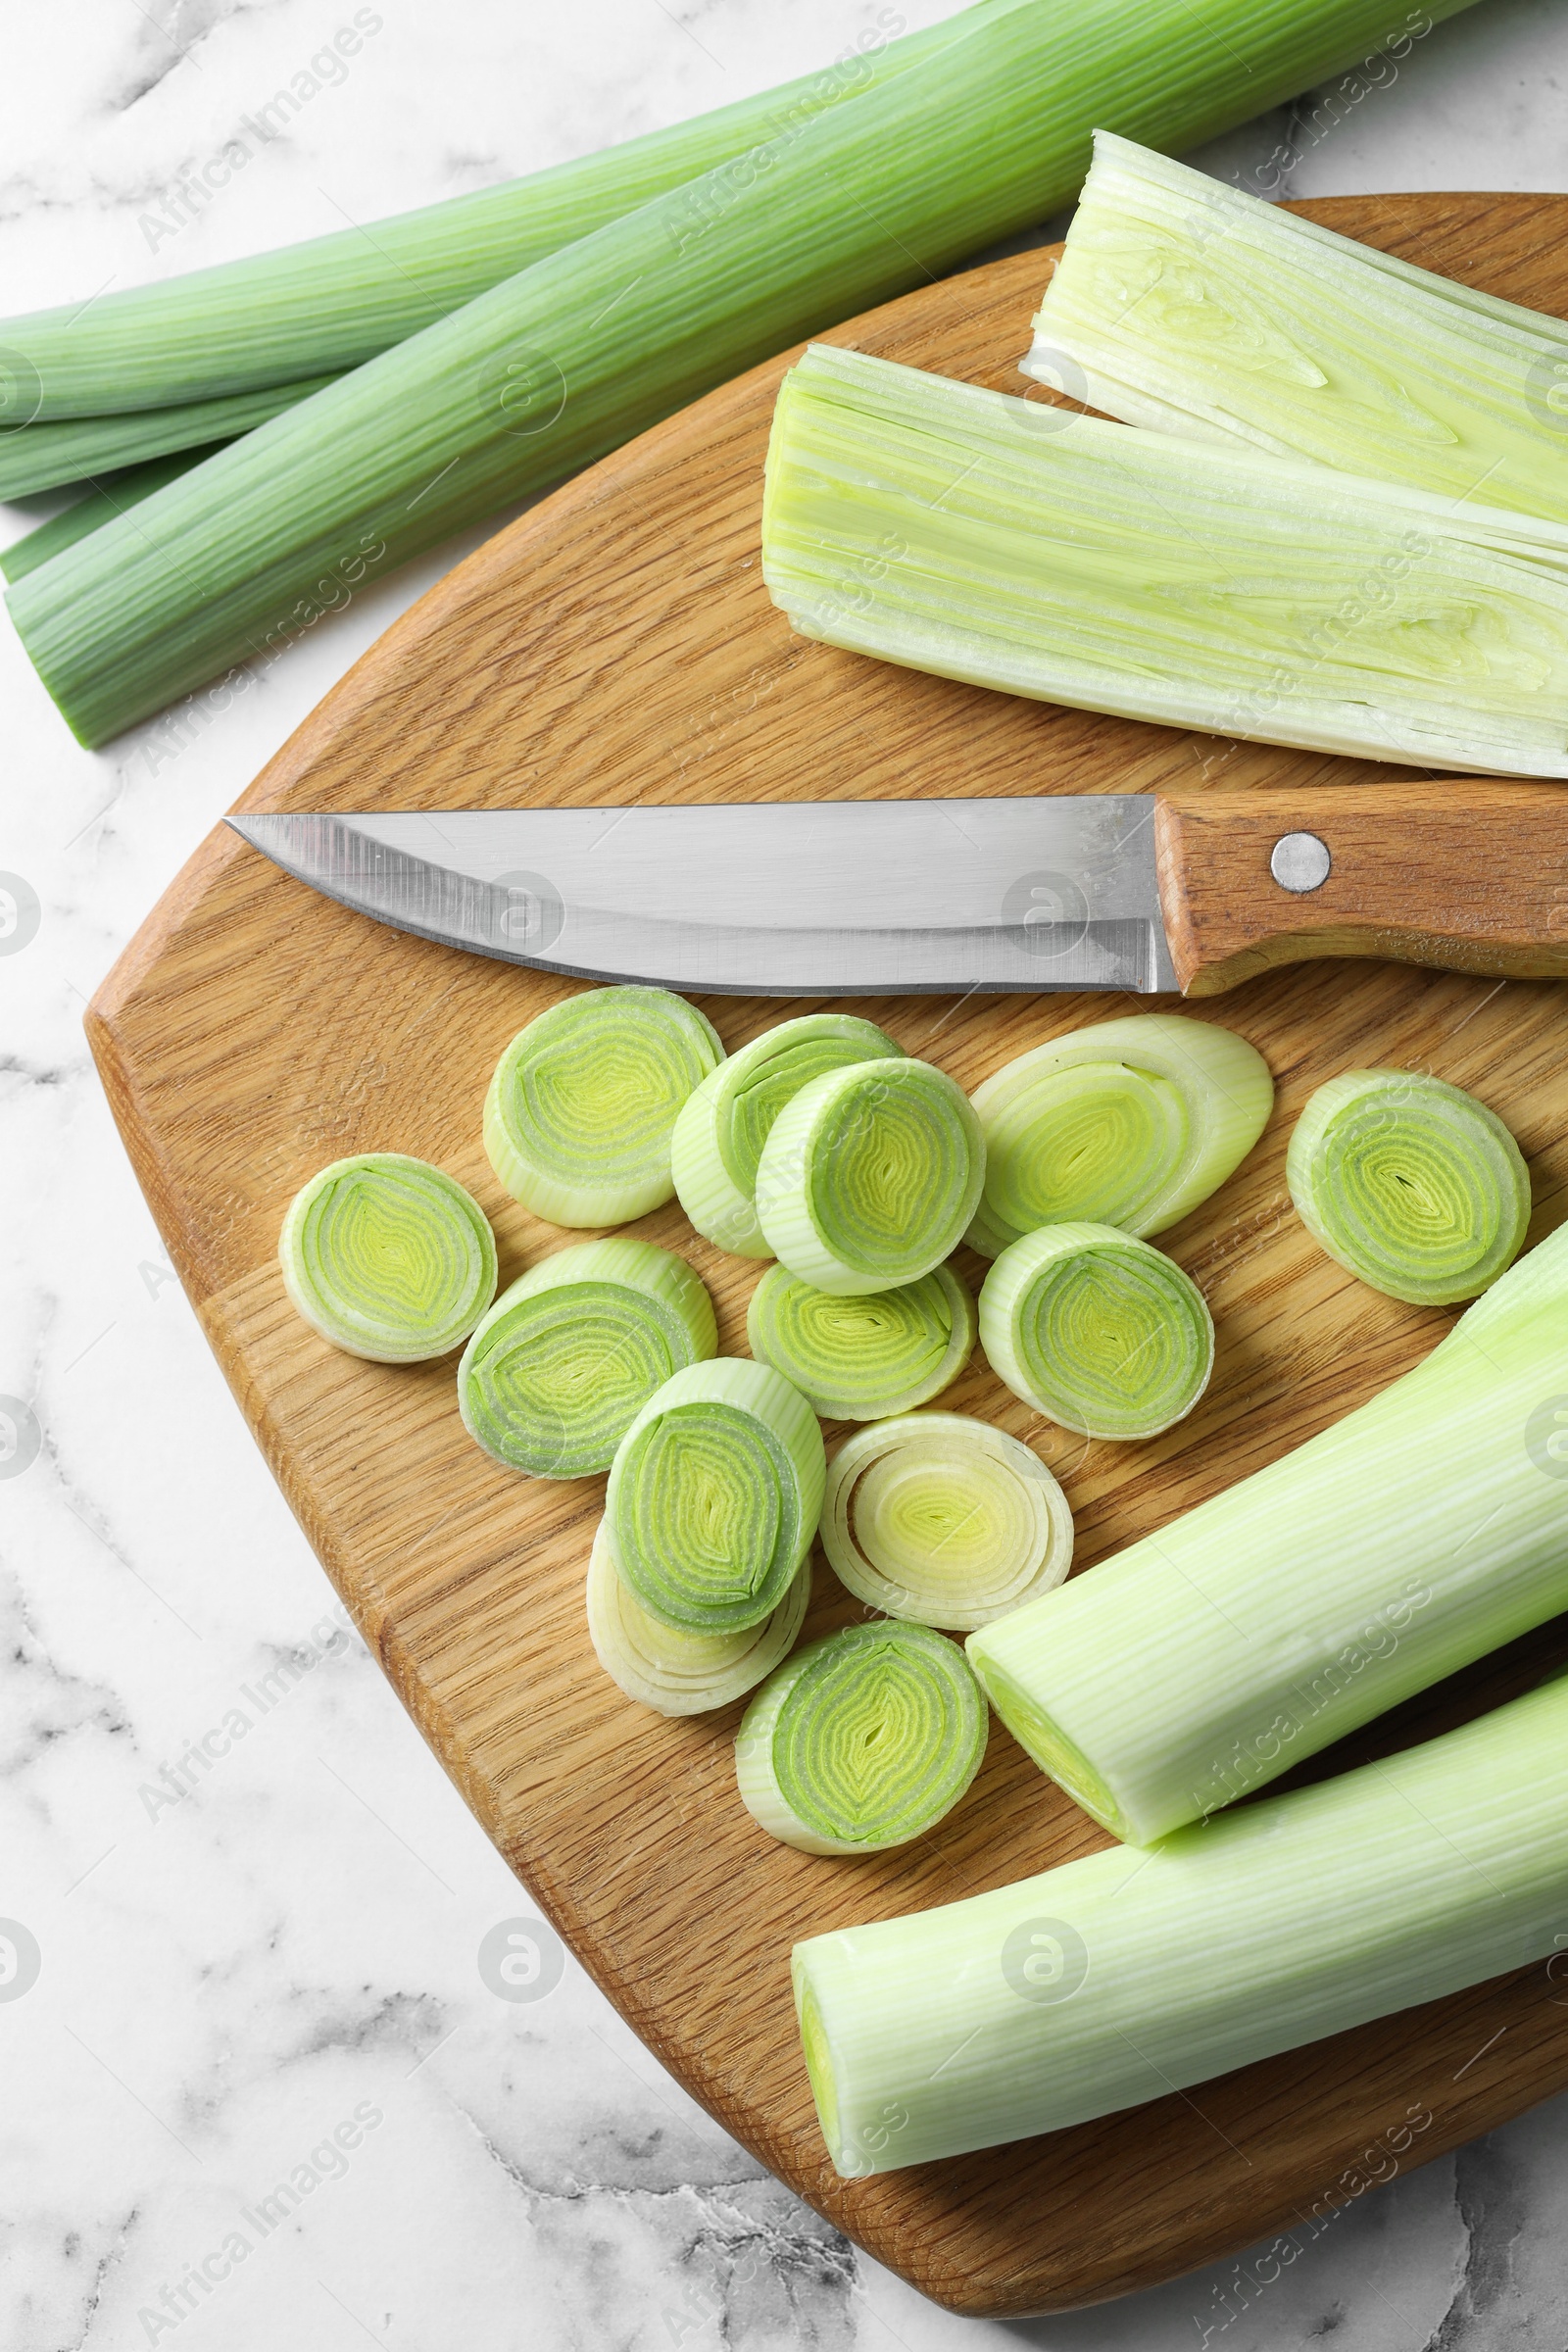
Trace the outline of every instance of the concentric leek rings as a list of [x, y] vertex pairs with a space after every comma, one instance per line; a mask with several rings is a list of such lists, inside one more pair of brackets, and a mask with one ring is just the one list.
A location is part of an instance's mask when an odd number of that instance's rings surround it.
[[821, 1076], [802, 1089], [777, 1118], [761, 1154], [755, 1200], [763, 1234], [780, 1262], [812, 1287], [841, 1296], [870, 1295], [913, 1282], [949, 1256], [974, 1212], [984, 1176], [985, 1153], [978, 1119], [954, 1079], [927, 1063], [901, 1057], [866, 1062]]
[[868, 1296], [837, 1297], [807, 1284], [783, 1266], [773, 1266], [757, 1287], [748, 1309], [748, 1339], [754, 1355], [788, 1377], [823, 1418], [870, 1421], [912, 1410], [950, 1386], [967, 1362], [976, 1338], [975, 1310], [967, 1290], [946, 1264], [914, 1283]]
[[614, 1564], [643, 1607], [664, 1625], [689, 1633], [731, 1634], [759, 1625], [777, 1608], [810, 1545], [820, 1508], [825, 1464], [820, 1428], [807, 1401], [772, 1369], [741, 1359], [720, 1358], [675, 1374], [636, 1415], [615, 1454], [607, 1494], [606, 1535]]
[[321, 1336], [352, 1354], [379, 1362], [404, 1363], [438, 1357], [464, 1342], [490, 1303], [498, 1278], [495, 1241], [485, 1214], [467, 1192], [441, 1169], [400, 1153], [368, 1153], [345, 1158], [319, 1171], [293, 1200], [281, 1230], [279, 1256], [285, 1288], [295, 1308]]
[[786, 1657], [799, 1635], [810, 1594], [810, 1569], [805, 1561], [773, 1613], [757, 1627], [730, 1634], [709, 1635], [681, 1633], [667, 1627], [644, 1609], [615, 1570], [602, 1521], [590, 1558], [586, 1597], [590, 1638], [602, 1667], [628, 1697], [666, 1716], [690, 1715], [722, 1707], [754, 1688]]
[[860, 1599], [892, 1616], [953, 1631], [975, 1631], [1062, 1582], [1071, 1564], [1074, 1527], [1066, 1498], [1052, 1473], [1027, 1446], [993, 1426], [960, 1414], [909, 1414], [855, 1432], [829, 1465], [820, 1530], [823, 1550], [840, 1580]]
[[573, 1228], [607, 1226], [634, 1219], [672, 1198], [671, 1136], [679, 1111], [695, 1089], [723, 1058], [723, 1049], [711, 1026], [696, 1008], [670, 992], [638, 986], [594, 989], [553, 1005], [514, 1037], [496, 1067], [484, 1107], [483, 1140], [496, 1174], [509, 1193], [541, 1217]]
[[748, 1811], [776, 1838], [808, 1853], [871, 1853], [906, 1843], [938, 1823], [967, 1790], [985, 1754], [988, 1729], [987, 1706], [963, 1652], [943, 1637], [915, 1624], [878, 1623], [848, 1629], [801, 1649], [771, 1676], [747, 1710], [736, 1741], [737, 1783]]
[[515, 1469], [544, 1478], [573, 1478], [608, 1469], [633, 1416], [673, 1373], [717, 1352], [712, 1303], [699, 1277], [680, 1257], [631, 1237], [569, 1246], [533, 1267], [504, 1293], [475, 1329], [458, 1368], [458, 1399], [465, 1426], [488, 1454]]
[[1438, 1305], [1475, 1298], [1496, 1280], [1521, 1249], [1532, 1209], [1529, 1173], [1513, 1136], [1494, 1112], [1466, 1092], [1433, 1077], [1391, 1070], [1360, 1070], [1343, 1074], [1317, 1090], [1301, 1113], [1289, 1148], [1286, 1178], [1298, 1211], [1322, 1247], [1347, 1269], [1385, 1295], [1411, 1303]]
[[758, 1219], [755, 1198], [760, 1157], [779, 1113], [802, 1087], [833, 1069], [902, 1054], [897, 1043], [869, 1021], [851, 1015], [811, 1014], [777, 1025], [734, 1054], [705, 1080], [681, 1109], [672, 1137], [672, 1166], [677, 1195], [694, 1227], [716, 1246], [742, 1256], [766, 1257], [772, 1253]]
[[1095, 1438], [1141, 1439], [1156, 1435], [1189, 1413], [1206, 1387], [1213, 1364], [1214, 1329], [1202, 1295], [1172, 1259], [1136, 1239], [1100, 1224], [1076, 1223], [1044, 1228], [1010, 1245], [996, 1261], [982, 1288], [979, 1312], [982, 1347], [995, 1371], [1016, 1395], [1064, 1427]]

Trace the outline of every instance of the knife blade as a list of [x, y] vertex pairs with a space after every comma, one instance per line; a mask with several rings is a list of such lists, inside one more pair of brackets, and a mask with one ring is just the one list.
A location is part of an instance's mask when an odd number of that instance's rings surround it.
[[448, 810], [234, 813], [227, 823], [287, 873], [363, 915], [449, 947], [575, 977], [718, 994], [814, 996], [1103, 990], [1211, 995], [1272, 965], [1325, 956], [1374, 956], [1485, 973], [1568, 976], [1568, 795], [1557, 785], [1455, 778], [1369, 786], [1005, 798]]

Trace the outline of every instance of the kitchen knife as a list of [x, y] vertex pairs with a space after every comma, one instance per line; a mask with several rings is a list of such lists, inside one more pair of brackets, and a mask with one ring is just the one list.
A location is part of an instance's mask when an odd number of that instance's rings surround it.
[[1328, 956], [1374, 956], [1481, 973], [1568, 975], [1568, 790], [1554, 785], [1454, 779], [1366, 786], [1060, 797], [232, 815], [227, 822], [288, 873], [360, 913], [443, 945], [568, 975], [708, 993], [797, 996], [1057, 990], [1217, 993], [1269, 966]]

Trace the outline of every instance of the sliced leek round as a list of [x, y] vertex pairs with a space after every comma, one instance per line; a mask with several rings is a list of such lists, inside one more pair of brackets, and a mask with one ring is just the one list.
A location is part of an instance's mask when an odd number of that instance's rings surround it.
[[979, 1312], [982, 1347], [991, 1365], [1014, 1394], [1065, 1428], [1099, 1439], [1145, 1439], [1162, 1432], [1190, 1412], [1207, 1386], [1213, 1365], [1214, 1327], [1201, 1292], [1172, 1259], [1145, 1243], [1105, 1225], [1080, 1222], [1044, 1227], [1014, 1242], [999, 1256], [982, 1286]]
[[1018, 1237], [1045, 1225], [1088, 1219], [1143, 1237], [1166, 1229], [1205, 1199], [1230, 1175], [1256, 1141], [1273, 1105], [1273, 1083], [1265, 1061], [1248, 1042], [1216, 1024], [1178, 1014], [1141, 1014], [1090, 1026], [1025, 1053], [981, 1084], [972, 1098], [986, 1139], [986, 1178], [981, 1203], [966, 1238], [983, 1254], [993, 1257]]
[[1286, 1179], [1298, 1212], [1326, 1251], [1352, 1274], [1387, 1296], [1411, 1303], [1446, 1304], [1477, 1297], [1509, 1266], [1523, 1244], [1531, 1213], [1530, 1175], [1513, 1136], [1493, 1110], [1462, 1090], [1427, 1074], [1376, 1069], [1348, 1071], [1317, 1089], [1304, 1107], [1290, 1141]]
[[804, 1087], [778, 1115], [760, 1156], [756, 1197], [759, 1218], [771, 1250], [788, 1269], [815, 1288], [840, 1296], [871, 1295], [914, 1282], [949, 1255], [975, 1211], [984, 1178], [985, 1152], [978, 1118], [955, 1080], [926, 1062], [901, 1057], [866, 1062], [825, 1074]]
[[294, 1307], [322, 1337], [348, 1352], [376, 1362], [401, 1363], [440, 1357], [466, 1340], [491, 1302], [497, 1282], [496, 1246], [487, 1218], [473, 1198], [446, 1172], [416, 1157], [388, 1152], [360, 1154], [334, 1162], [313, 1177], [292, 1200], [281, 1230], [279, 1255], [284, 1284]]
[[986, 1703], [962, 1650], [942, 1636], [918, 1625], [884, 1622], [849, 1628], [806, 1646], [773, 1673], [746, 1710], [736, 1743], [737, 1781], [742, 1800], [759, 1824], [778, 1840], [808, 1853], [866, 1854], [905, 1844], [936, 1826], [966, 1792], [984, 1756], [989, 1727]]
[[678, 1112], [698, 1086], [723, 1058], [723, 1047], [704, 1015], [680, 997], [653, 987], [609, 987], [590, 990], [553, 1005], [514, 1037], [495, 1070], [484, 1106], [483, 1137], [495, 1173], [508, 1192], [541, 1217], [565, 1227], [590, 1228], [630, 1221], [673, 1197], [669, 1143]]
[[591, 1552], [585, 1599], [590, 1637], [601, 1666], [628, 1697], [665, 1716], [691, 1715], [722, 1707], [754, 1688], [787, 1656], [799, 1635], [810, 1596], [810, 1564], [805, 1560], [773, 1612], [758, 1626], [728, 1634], [693, 1634], [673, 1630], [645, 1610], [616, 1570], [602, 1521]]
[[672, 1138], [672, 1173], [682, 1207], [697, 1230], [720, 1248], [742, 1256], [764, 1257], [772, 1254], [758, 1218], [755, 1198], [760, 1157], [777, 1116], [803, 1086], [827, 1072], [860, 1062], [900, 1055], [903, 1049], [873, 1023], [853, 1015], [811, 1014], [777, 1025], [736, 1052], [707, 1077], [681, 1109]]
[[911, 1284], [866, 1296], [841, 1297], [815, 1289], [779, 1264], [769, 1269], [754, 1292], [748, 1310], [748, 1339], [754, 1355], [785, 1375], [823, 1418], [873, 1421], [911, 1410], [939, 1394], [956, 1378], [972, 1352], [977, 1331], [974, 1304], [962, 1282], [945, 1264]]
[[606, 1470], [637, 1411], [674, 1372], [717, 1353], [712, 1303], [700, 1278], [679, 1256], [629, 1236], [569, 1246], [535, 1265], [503, 1293], [476, 1327], [458, 1368], [458, 1400], [465, 1426], [487, 1453], [513, 1468], [544, 1478], [574, 1478]]
[[743, 1359], [719, 1358], [675, 1373], [634, 1417], [613, 1458], [607, 1496], [605, 1534], [614, 1565], [641, 1605], [662, 1624], [692, 1634], [730, 1635], [760, 1625], [776, 1610], [809, 1548], [820, 1509], [825, 1464], [820, 1427], [804, 1397], [776, 1371]]
[[829, 1464], [820, 1529], [823, 1551], [839, 1579], [857, 1597], [891, 1616], [952, 1631], [973, 1632], [1063, 1582], [1072, 1561], [1073, 1524], [1065, 1494], [1048, 1468], [1028, 1447], [1003, 1431], [965, 1415], [913, 1413], [856, 1431]]

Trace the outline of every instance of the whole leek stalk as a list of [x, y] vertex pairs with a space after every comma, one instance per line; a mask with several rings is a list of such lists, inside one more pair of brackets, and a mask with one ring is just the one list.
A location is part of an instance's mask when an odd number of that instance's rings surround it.
[[30, 657], [80, 740], [96, 745], [234, 662], [271, 655], [346, 591], [613, 448], [716, 382], [821, 326], [935, 274], [986, 242], [1043, 218], [1077, 187], [1096, 116], [1174, 146], [1197, 141], [1302, 88], [1382, 32], [1372, 0], [1322, 0], [1289, 11], [1273, 0], [1213, 0], [1205, 15], [1181, 0], [1001, 0], [953, 22], [951, 39], [839, 106], [803, 107], [750, 151], [539, 261], [297, 406], [17, 584], [8, 601]]
[[14, 582], [135, 505], [211, 454], [210, 448], [194, 452], [180, 452], [110, 474], [107, 480], [89, 482], [85, 495], [0, 551], [0, 576]]
[[176, 452], [226, 442], [245, 434], [335, 380], [325, 369], [305, 380], [188, 403], [56, 422], [34, 423], [0, 434], [0, 499], [12, 499], [144, 463]]
[[854, 652], [1018, 694], [1152, 720], [1397, 761], [1556, 776], [1568, 774], [1568, 527], [1235, 447], [1220, 449], [1041, 406], [838, 348], [814, 344], [781, 387], [768, 462], [763, 523], [763, 578], [799, 632]]
[[1540, 1960], [1561, 1942], [1568, 1894], [1568, 1682], [1558, 1680], [1456, 1731], [1389, 1759], [1178, 1834], [1145, 1858], [1114, 1847], [943, 1908], [819, 1936], [795, 1946], [793, 1970], [806, 2056], [829, 2155], [843, 2176], [876, 2173], [1060, 2129], [1140, 2103]]
[[1145, 1845], [1250, 1791], [1423, 1688], [1568, 1608], [1568, 1226], [1522, 1258], [1474, 1303], [1423, 1362], [1332, 1428], [1065, 1586], [970, 1637], [969, 1655], [994, 1706], [1030, 1754], [1093, 1816], [1121, 1838]]
[[1348, 471], [1413, 485], [1435, 493], [1568, 522], [1568, 471], [1563, 463], [1568, 411], [1568, 325], [1381, 253], [1118, 137], [1097, 133], [1094, 164], [1060, 262], [1043, 299], [1027, 371], [1058, 384], [1066, 377], [1091, 405], [1131, 422], [1190, 437], [1305, 458]]

